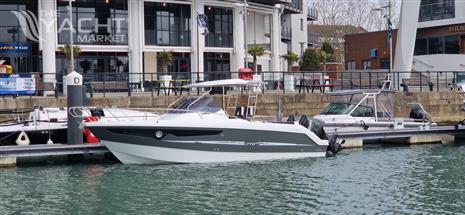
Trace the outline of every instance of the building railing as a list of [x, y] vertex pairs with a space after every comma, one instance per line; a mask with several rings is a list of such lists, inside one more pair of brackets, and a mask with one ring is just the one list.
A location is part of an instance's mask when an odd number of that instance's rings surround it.
[[436, 20], [446, 19], [455, 17], [455, 6], [454, 1], [447, 1], [445, 2], [433, 3], [429, 4], [425, 4], [420, 6], [420, 11], [419, 20], [420, 22]]
[[300, 10], [302, 10], [302, 6], [303, 4], [302, 0], [292, 0], [292, 2], [287, 5], [293, 8]]
[[[390, 73], [386, 70], [358, 70], [356, 71], [329, 72], [317, 71], [301, 71], [297, 72], [279, 71], [263, 71], [254, 74], [252, 79], [262, 81], [264, 84], [263, 93], [269, 92], [296, 93], [326, 93], [338, 90], [361, 89], [379, 89], [383, 84], [387, 77], [390, 77], [392, 89], [400, 91], [450, 91], [460, 82], [465, 80], [465, 72], [446, 71], [436, 72], [392, 72]], [[116, 73], [83, 74], [86, 91], [90, 96], [99, 95], [107, 96], [107, 94], [118, 93], [128, 94], [130, 96], [134, 94], [143, 93], [160, 96], [165, 95], [188, 93], [187, 89], [182, 87], [190, 83], [235, 78], [239, 78], [239, 72], [221, 71], [195, 73], [197, 72], [183, 74], [179, 73], [173, 73], [166, 78], [166, 75], [162, 75], [155, 73], [126, 73], [114, 74]], [[43, 95], [45, 90], [57, 96], [64, 95], [64, 74], [40, 74], [36, 75], [36, 83], [37, 95]], [[55, 77], [57, 81], [53, 83], [44, 83], [44, 80], [50, 80], [51, 77]], [[53, 85], [53, 87], [47, 85]]]
[[307, 14], [307, 19], [310, 21], [316, 21], [318, 18], [318, 12], [315, 8], [311, 7], [308, 7]]
[[292, 38], [292, 29], [289, 27], [282, 27], [281, 34], [281, 38], [285, 40], [291, 40]]
[[307, 42], [310, 44], [316, 45], [320, 44], [320, 37], [316, 35], [309, 33], [308, 32], [307, 38]]

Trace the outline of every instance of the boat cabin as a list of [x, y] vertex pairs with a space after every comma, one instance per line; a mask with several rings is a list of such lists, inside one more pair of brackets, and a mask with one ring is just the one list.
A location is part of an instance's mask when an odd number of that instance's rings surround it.
[[365, 117], [374, 118], [376, 121], [379, 118], [387, 118], [391, 119], [394, 118], [393, 110], [394, 106], [394, 90], [344, 90], [330, 93], [330, 104], [326, 106], [320, 114], [321, 115], [348, 115], [354, 117]]
[[[228, 112], [232, 112], [237, 116], [247, 119], [252, 118], [255, 114], [256, 106], [258, 95], [262, 86], [261, 82], [251, 80], [235, 79], [228, 79], [224, 80], [220, 80], [196, 83], [184, 87], [191, 88], [204, 89], [203, 94], [199, 96], [189, 97], [182, 97], [167, 107], [171, 109], [170, 113], [190, 112], [220, 113], [228, 116]], [[222, 88], [223, 92], [221, 95], [221, 107], [215, 103], [214, 99], [209, 95], [213, 88]], [[239, 109], [244, 108], [239, 105], [240, 96], [244, 91], [247, 98], [247, 103], [245, 107], [245, 114], [237, 114]], [[234, 88], [232, 87], [240, 88], [241, 94], [235, 93], [230, 93], [227, 97], [227, 101], [225, 96], [227, 88]]]

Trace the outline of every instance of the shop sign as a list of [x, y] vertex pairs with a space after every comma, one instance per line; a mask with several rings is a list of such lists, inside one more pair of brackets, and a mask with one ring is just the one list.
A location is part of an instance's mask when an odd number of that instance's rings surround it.
[[0, 95], [28, 95], [35, 94], [35, 80], [33, 75], [31, 74], [0, 74]]
[[449, 32], [454, 32], [452, 33], [457, 32], [465, 32], [465, 25], [455, 25], [457, 26], [453, 26], [449, 27]]
[[31, 48], [30, 44], [26, 43], [0, 43], [0, 53], [6, 53], [25, 54], [31, 54]]

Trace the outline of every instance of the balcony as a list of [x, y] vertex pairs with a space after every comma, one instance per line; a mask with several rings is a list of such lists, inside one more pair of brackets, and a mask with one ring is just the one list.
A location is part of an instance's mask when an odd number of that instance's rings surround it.
[[291, 0], [252, 0], [250, 1], [254, 2], [267, 5], [284, 4], [290, 3], [293, 1]]
[[266, 52], [270, 52], [271, 50], [271, 44], [267, 43], [269, 44], [248, 44], [248, 48], [250, 49], [254, 47], [255, 46], [259, 46], [265, 49]]
[[292, 40], [292, 29], [290, 28], [283, 27], [281, 31], [281, 39], [284, 41], [288, 41]]
[[307, 20], [310, 21], [316, 21], [318, 18], [318, 12], [315, 8], [309, 7], [308, 6], [307, 15]]
[[320, 43], [320, 37], [316, 35], [309, 33], [308, 32], [307, 41], [309, 45], [309, 46], [313, 46], [314, 47], [319, 45]]
[[301, 14], [303, 11], [303, 4], [302, 0], [293, 0], [289, 3], [284, 4], [284, 13], [291, 14]]
[[454, 18], [455, 16], [455, 6], [454, 2], [446, 1], [444, 2], [428, 4], [423, 4], [420, 6], [419, 21], [420, 22], [421, 22], [446, 19]]

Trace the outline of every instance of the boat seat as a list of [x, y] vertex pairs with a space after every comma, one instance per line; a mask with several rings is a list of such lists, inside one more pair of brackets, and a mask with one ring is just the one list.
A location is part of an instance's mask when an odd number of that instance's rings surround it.
[[287, 120], [287, 122], [295, 122], [295, 117], [292, 115], [290, 115]]
[[299, 125], [301, 125], [306, 128], [308, 129], [310, 124], [310, 123], [307, 116], [306, 115], [302, 115], [300, 119], [299, 120]]

